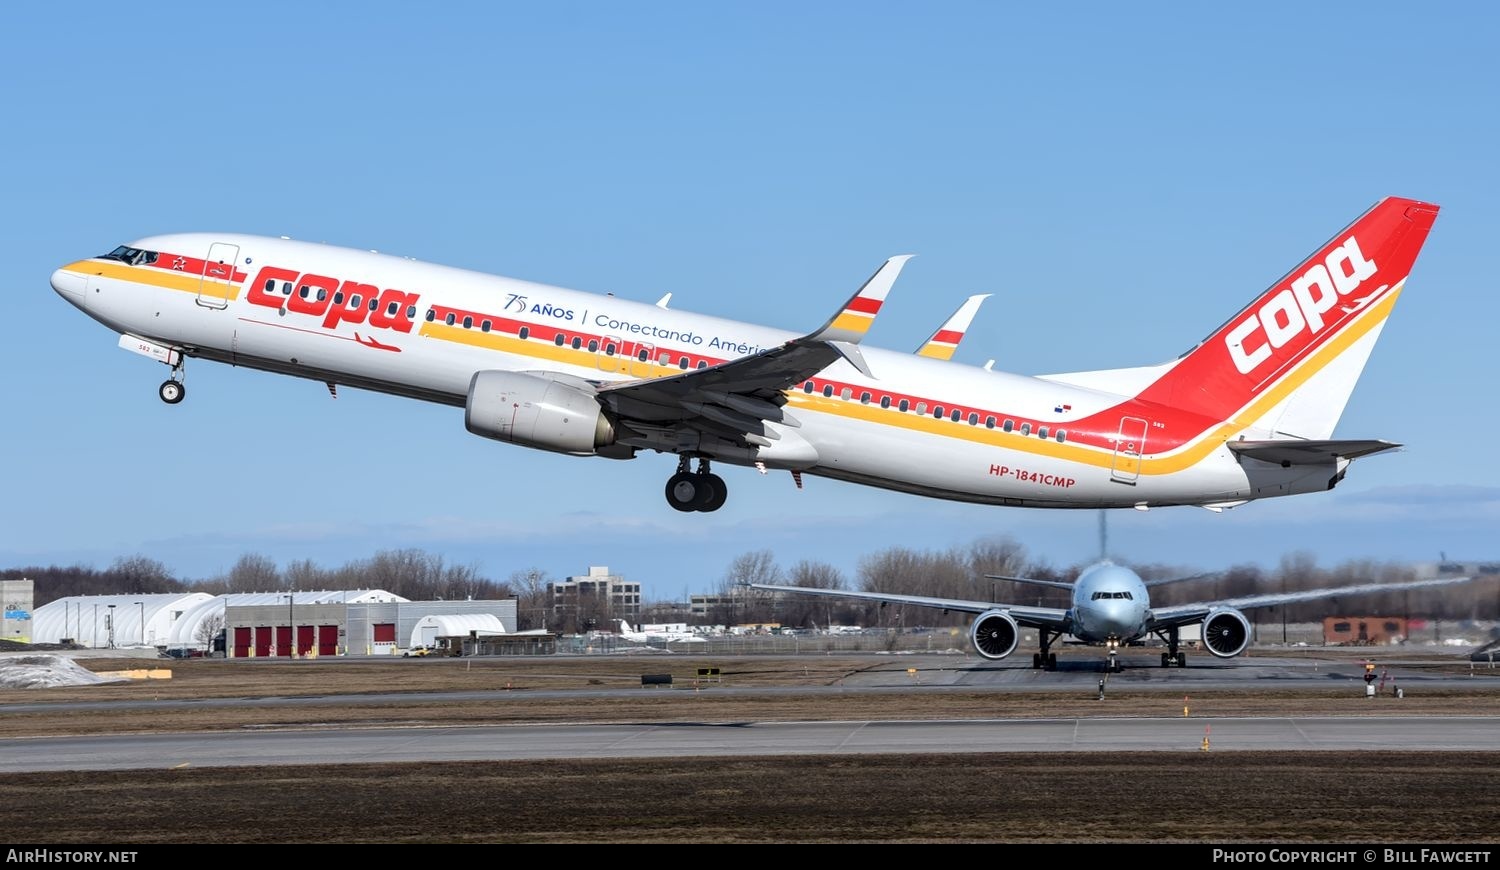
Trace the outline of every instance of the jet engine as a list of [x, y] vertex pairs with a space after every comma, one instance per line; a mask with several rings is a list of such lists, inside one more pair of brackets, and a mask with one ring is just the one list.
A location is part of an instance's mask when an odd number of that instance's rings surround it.
[[465, 425], [469, 432], [487, 438], [555, 452], [577, 455], [595, 455], [616, 442], [614, 426], [604, 414], [590, 386], [586, 382], [561, 376], [490, 370], [477, 372], [472, 378], [466, 401]]
[[1006, 611], [996, 609], [984, 612], [974, 620], [969, 633], [972, 645], [981, 656], [987, 659], [997, 660], [1006, 657], [1016, 648], [1019, 637], [1018, 625]]
[[1202, 624], [1202, 635], [1203, 643], [1214, 656], [1225, 658], [1237, 656], [1247, 647], [1250, 637], [1251, 627], [1247, 619], [1240, 611], [1230, 608], [1220, 608], [1211, 611]]

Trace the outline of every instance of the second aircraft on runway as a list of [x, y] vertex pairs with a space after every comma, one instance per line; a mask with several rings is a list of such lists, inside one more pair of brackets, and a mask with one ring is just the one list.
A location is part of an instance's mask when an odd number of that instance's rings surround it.
[[1349, 586], [1257, 595], [1152, 608], [1149, 588], [1196, 577], [1145, 581], [1134, 570], [1106, 559], [1085, 568], [1073, 583], [1012, 576], [985, 575], [990, 579], [1067, 589], [1071, 598], [1069, 608], [1031, 606], [980, 600], [948, 599], [924, 596], [749, 583], [745, 587], [772, 592], [904, 604], [976, 615], [967, 633], [974, 650], [985, 659], [1004, 659], [1017, 649], [1021, 627], [1038, 629], [1038, 649], [1032, 660], [1033, 668], [1056, 669], [1057, 658], [1050, 646], [1064, 635], [1084, 644], [1103, 647], [1107, 652], [1106, 669], [1119, 670], [1118, 650], [1127, 643], [1154, 637], [1167, 645], [1161, 656], [1161, 667], [1186, 667], [1186, 653], [1180, 650], [1182, 628], [1201, 624], [1202, 645], [1216, 658], [1232, 658], [1244, 652], [1251, 640], [1251, 625], [1242, 610], [1405, 590], [1435, 588], [1471, 582], [1475, 577], [1444, 577], [1426, 580]]

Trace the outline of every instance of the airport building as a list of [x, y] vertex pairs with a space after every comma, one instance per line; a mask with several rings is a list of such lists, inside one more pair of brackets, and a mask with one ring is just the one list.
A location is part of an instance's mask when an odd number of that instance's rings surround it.
[[[516, 601], [512, 599], [485, 601], [411, 601], [383, 590], [340, 590], [332, 591], [240, 593], [212, 596], [202, 592], [143, 595], [77, 596], [52, 601], [32, 613], [30, 644], [74, 644], [93, 649], [150, 649], [181, 657], [212, 652], [234, 658], [351, 655], [391, 655], [411, 649], [484, 636], [516, 635]], [[215, 640], [222, 636], [223, 647], [215, 649]]]
[[167, 593], [88, 596], [72, 596], [54, 600], [36, 609], [33, 616], [32, 644], [74, 644], [93, 649], [168, 647], [185, 633], [184, 646], [196, 642], [201, 648], [213, 638], [196, 639], [192, 636], [195, 626], [182, 622], [184, 616], [214, 601], [216, 597], [205, 593]]
[[0, 606], [3, 606], [3, 619], [0, 619], [0, 639], [17, 643], [31, 643], [34, 587], [33, 581], [24, 578], [19, 580], [0, 580]]
[[364, 593], [359, 600], [297, 602], [292, 595], [280, 594], [278, 602], [245, 604], [225, 608], [226, 656], [233, 658], [293, 657], [298, 658], [343, 655], [390, 655], [417, 648], [433, 647], [453, 639], [516, 634], [516, 600], [411, 601], [383, 592], [384, 600], [377, 600], [372, 593]]

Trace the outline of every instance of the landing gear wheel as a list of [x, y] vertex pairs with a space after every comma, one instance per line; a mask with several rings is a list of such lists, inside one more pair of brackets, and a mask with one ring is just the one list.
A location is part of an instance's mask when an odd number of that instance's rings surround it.
[[1161, 667], [1165, 668], [1173, 666], [1172, 665], [1174, 657], [1170, 654], [1165, 652], [1161, 654]]
[[1043, 669], [1043, 656], [1039, 653], [1034, 653], [1032, 667], [1035, 669]]
[[696, 509], [703, 512], [713, 512], [723, 506], [727, 499], [727, 486], [721, 477], [710, 472], [697, 475], [702, 492]]
[[167, 380], [160, 385], [159, 390], [159, 396], [164, 403], [171, 404], [176, 404], [182, 401], [185, 396], [185, 387], [181, 382], [174, 380]]
[[1186, 652], [1178, 652], [1176, 655], [1176, 663], [1179, 668], [1186, 668]]
[[1057, 668], [1057, 657], [1055, 653], [1049, 653], [1046, 658], [1045, 669], [1049, 671], [1055, 671]]
[[683, 471], [675, 474], [668, 480], [665, 490], [666, 499], [671, 507], [681, 512], [690, 512], [698, 510], [697, 502], [702, 496], [705, 488], [700, 483], [697, 475]]

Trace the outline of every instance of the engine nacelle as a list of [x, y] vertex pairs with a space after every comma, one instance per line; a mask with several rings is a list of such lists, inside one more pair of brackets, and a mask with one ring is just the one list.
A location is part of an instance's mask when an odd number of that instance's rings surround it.
[[1008, 613], [998, 609], [984, 612], [975, 619], [969, 633], [971, 642], [978, 654], [987, 659], [996, 660], [1004, 658], [1013, 652], [1017, 645], [1019, 637], [1018, 626]]
[[491, 370], [477, 372], [472, 378], [466, 402], [465, 424], [468, 431], [486, 438], [572, 455], [593, 455], [615, 442], [615, 430], [585, 383], [572, 384], [559, 379], [516, 372]]
[[1247, 619], [1240, 611], [1230, 608], [1220, 608], [1210, 612], [1202, 624], [1202, 640], [1209, 652], [1218, 657], [1227, 658], [1239, 655], [1248, 645], [1251, 633], [1251, 627]]

